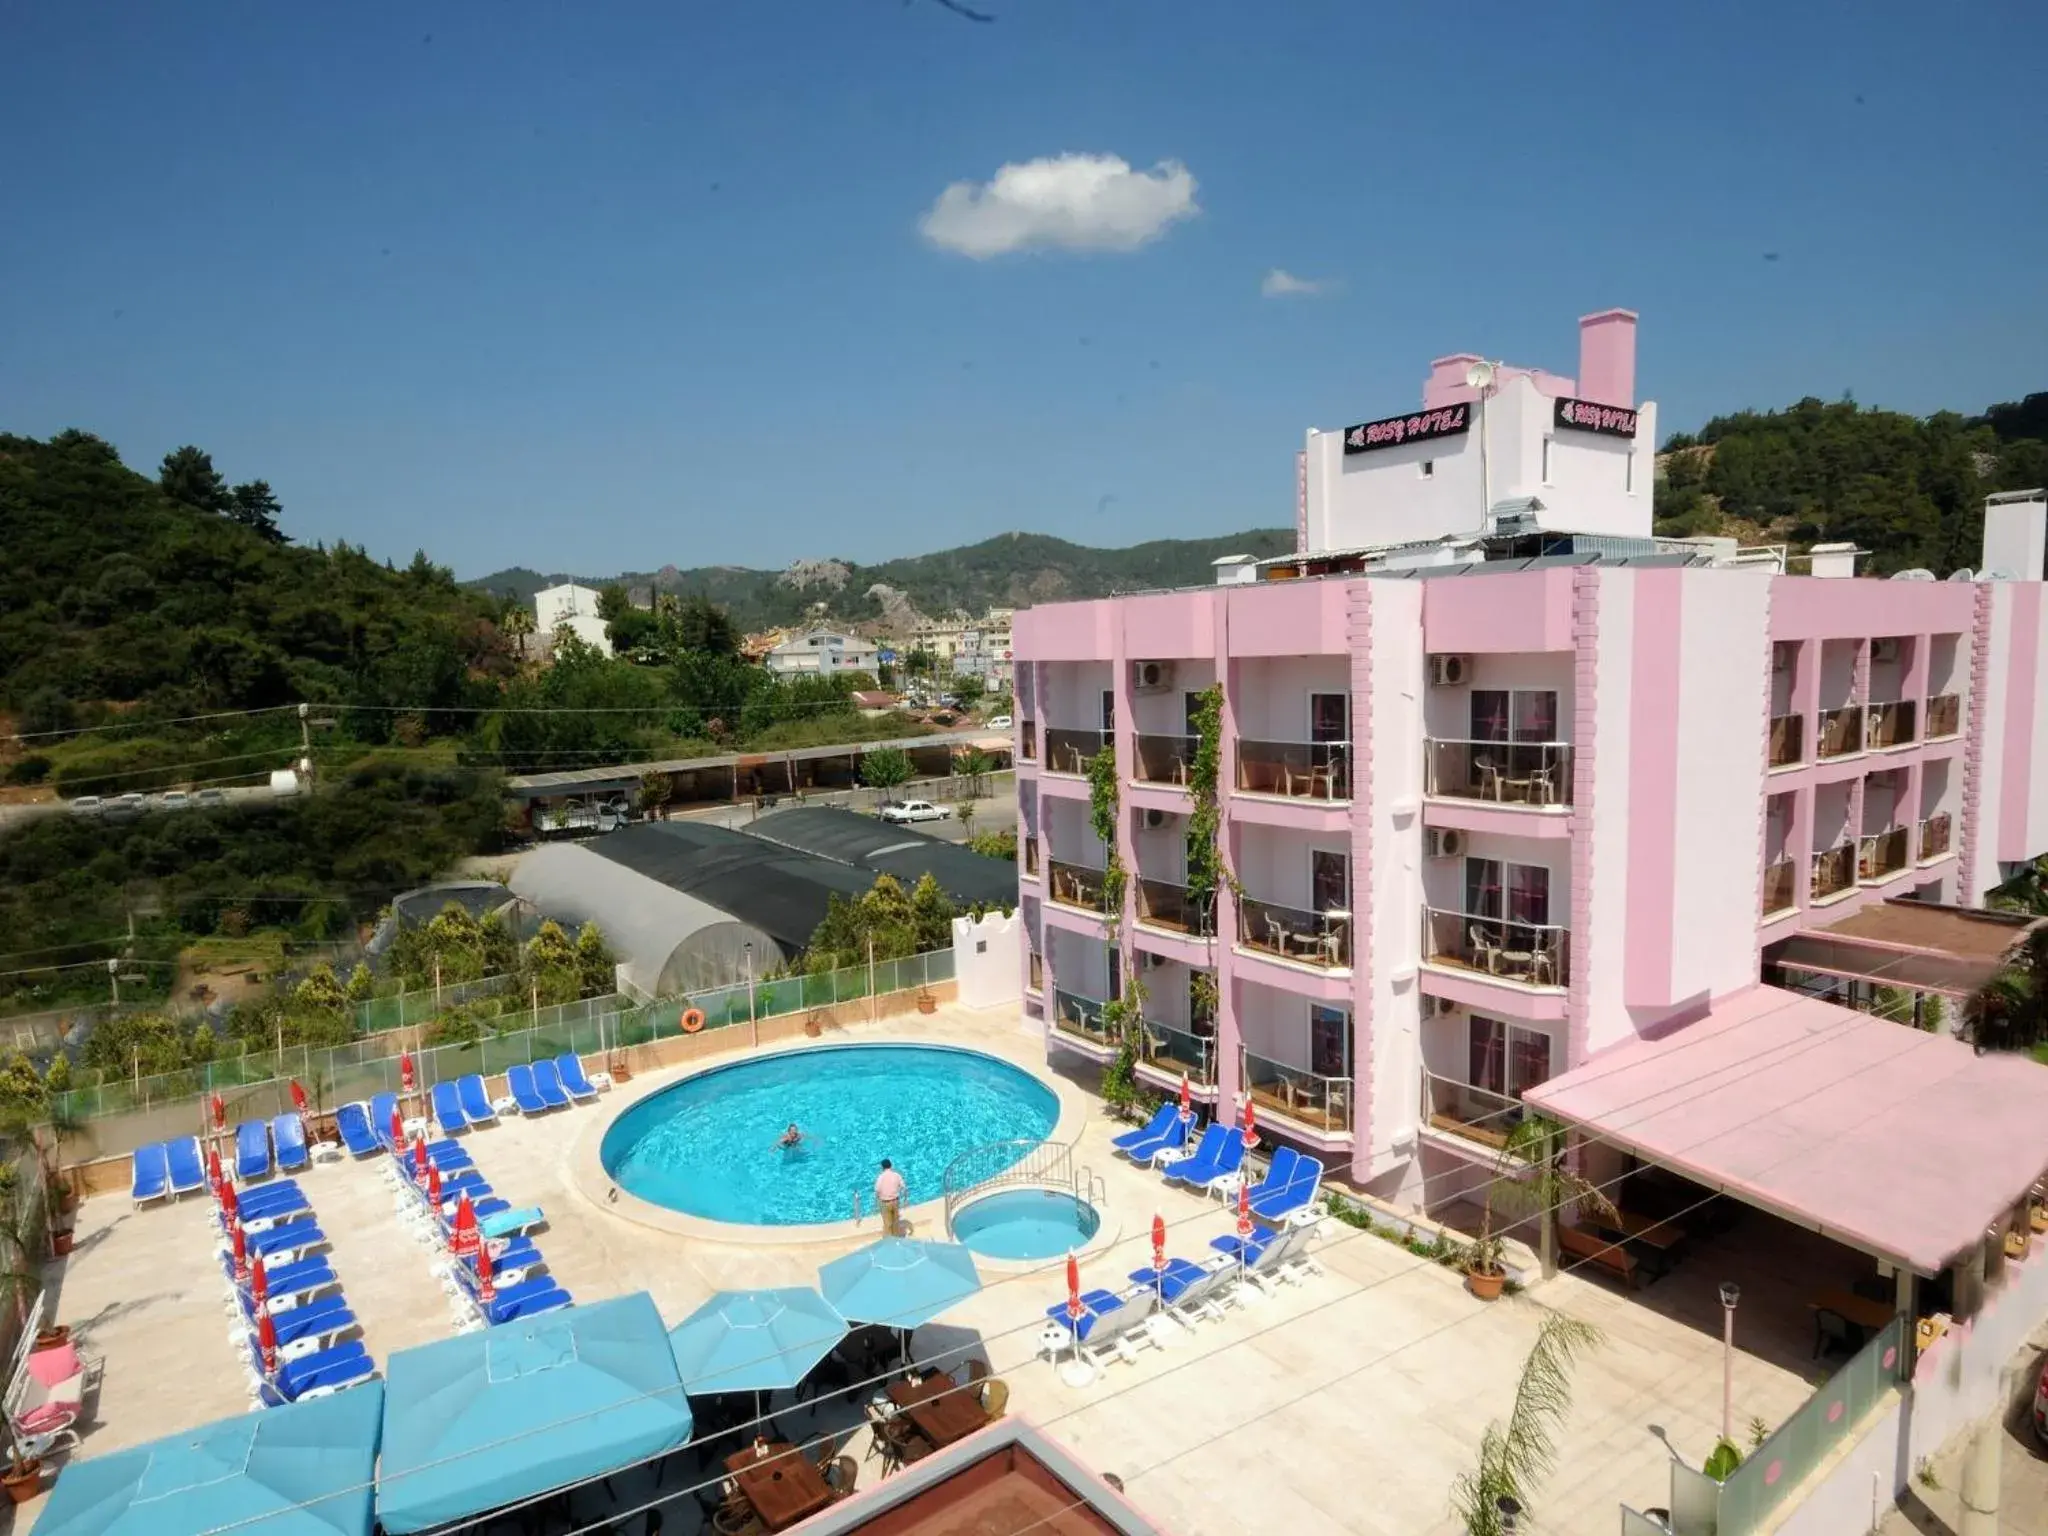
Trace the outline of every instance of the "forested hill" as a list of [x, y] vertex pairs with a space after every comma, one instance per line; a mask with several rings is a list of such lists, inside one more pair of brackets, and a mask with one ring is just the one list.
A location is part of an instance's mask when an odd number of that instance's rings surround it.
[[1660, 456], [1656, 495], [1657, 533], [1671, 535], [1731, 533], [1747, 542], [1851, 541], [1872, 553], [1866, 568], [1882, 574], [1918, 566], [1945, 576], [1955, 569], [1976, 566], [1980, 558], [1983, 498], [1992, 492], [2048, 485], [2048, 392], [1995, 406], [1974, 419], [1944, 411], [1925, 418], [1809, 397], [1782, 411], [1747, 411], [1710, 420], [1697, 434], [1674, 434]]
[[490, 618], [496, 606], [421, 556], [400, 572], [342, 543], [325, 550], [293, 547], [277, 525], [282, 507], [260, 479], [230, 487], [196, 448], [168, 456], [156, 481], [125, 467], [110, 444], [85, 432], [65, 432], [46, 442], [0, 434], [0, 702], [28, 732], [92, 723], [108, 702], [145, 702], [158, 718], [222, 709], [352, 696], [369, 673], [399, 665], [415, 650], [484, 669], [511, 662]]
[[977, 614], [992, 604], [1019, 607], [1055, 600], [1104, 596], [1117, 592], [1204, 583], [1212, 578], [1211, 561], [1228, 554], [1275, 555], [1294, 548], [1293, 529], [1265, 528], [1208, 538], [1158, 540], [1122, 548], [1093, 548], [1042, 535], [1012, 532], [969, 546], [866, 565], [833, 559], [802, 560], [782, 572], [733, 567], [674, 568], [611, 577], [544, 575], [522, 567], [499, 571], [472, 584], [482, 589], [527, 599], [541, 587], [572, 578], [599, 587], [615, 580], [629, 587], [705, 597], [729, 608], [743, 630], [798, 621], [814, 603], [825, 602], [836, 619], [851, 622], [888, 616], [892, 603], [906, 603], [924, 615], [941, 616], [959, 610]]

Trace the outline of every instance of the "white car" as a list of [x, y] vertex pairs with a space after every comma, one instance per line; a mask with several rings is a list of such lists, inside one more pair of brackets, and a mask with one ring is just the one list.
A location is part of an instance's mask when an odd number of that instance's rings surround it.
[[106, 801], [99, 795], [82, 795], [74, 798], [70, 803], [73, 813], [85, 815], [98, 815], [105, 809]]
[[985, 722], [986, 728], [993, 730], [1010, 730], [1013, 726], [1013, 720], [1012, 716], [1005, 714], [992, 717]]
[[189, 792], [181, 790], [167, 790], [161, 795], [159, 801], [160, 809], [167, 811], [187, 809], [192, 805], [192, 797]]
[[881, 819], [894, 823], [908, 823], [941, 820], [950, 818], [950, 810], [924, 800], [912, 800], [883, 806], [878, 813]]

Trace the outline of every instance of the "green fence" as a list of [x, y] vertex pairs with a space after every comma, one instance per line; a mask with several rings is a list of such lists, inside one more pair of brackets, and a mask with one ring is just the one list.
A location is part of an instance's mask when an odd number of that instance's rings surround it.
[[466, 982], [449, 984], [438, 989], [425, 989], [369, 999], [356, 1005], [355, 1020], [357, 1033], [366, 1035], [380, 1033], [426, 1023], [451, 1007], [507, 990], [515, 980], [511, 975], [501, 974]]
[[[860, 967], [723, 988], [634, 1006], [613, 995], [507, 1016], [498, 1029], [469, 1042], [426, 1048], [414, 1054], [422, 1086], [475, 1073], [502, 1074], [508, 1067], [571, 1052], [589, 1055], [677, 1036], [683, 1012], [696, 1007], [710, 1031], [946, 981], [954, 977], [954, 954], [950, 948], [911, 957]], [[289, 1109], [288, 1082], [295, 1079], [325, 1107], [401, 1088], [397, 1042], [387, 1036], [330, 1049], [292, 1048], [227, 1057], [188, 1070], [73, 1090], [62, 1096], [66, 1114], [74, 1122], [100, 1121], [197, 1103], [219, 1091], [233, 1121]]]

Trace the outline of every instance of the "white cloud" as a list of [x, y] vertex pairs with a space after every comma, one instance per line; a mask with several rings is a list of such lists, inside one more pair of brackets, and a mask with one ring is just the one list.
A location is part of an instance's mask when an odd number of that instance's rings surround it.
[[1081, 251], [1132, 251], [1161, 236], [1173, 224], [1198, 214], [1195, 178], [1178, 161], [1164, 160], [1149, 171], [1137, 171], [1115, 155], [1067, 154], [1003, 165], [987, 183], [960, 181], [949, 185], [920, 220], [920, 230], [931, 244], [978, 260], [1022, 250], [1053, 248]]
[[1261, 295], [1268, 298], [1283, 297], [1311, 297], [1324, 295], [1334, 291], [1337, 285], [1333, 281], [1303, 278], [1276, 267], [1267, 272], [1260, 286]]

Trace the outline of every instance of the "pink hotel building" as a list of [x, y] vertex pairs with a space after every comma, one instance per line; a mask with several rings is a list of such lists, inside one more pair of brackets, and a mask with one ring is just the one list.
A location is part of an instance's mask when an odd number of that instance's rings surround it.
[[[1296, 461], [1298, 551], [1276, 559], [1219, 561], [1215, 586], [1034, 607], [1014, 620], [1026, 1011], [1045, 1020], [1048, 1053], [1110, 1059], [1099, 1010], [1132, 970], [1144, 981], [1141, 1078], [1229, 1107], [1251, 1094], [1267, 1130], [1318, 1152], [1375, 1193], [1410, 1202], [1492, 1151], [1460, 1128], [1507, 1110], [1522, 1091], [1624, 1041], [1683, 1023], [1797, 958], [1788, 939], [1824, 949], [1856, 911], [1905, 897], [1972, 906], [2017, 863], [2048, 851], [2048, 707], [2040, 695], [2048, 633], [2041, 495], [1993, 498], [1983, 571], [1857, 578], [1849, 548], [1816, 549], [1809, 574], [1787, 574], [1783, 551], [1651, 536], [1655, 405], [1635, 399], [1635, 315], [1614, 310], [1582, 320], [1578, 379], [1453, 356], [1432, 365], [1417, 413], [1308, 435]], [[1228, 887], [1203, 904], [1184, 890], [1195, 698], [1218, 681], [1223, 689], [1219, 799]], [[1100, 907], [1105, 850], [1092, 833], [1085, 762], [1107, 744], [1116, 754], [1126, 900], [1114, 931]], [[1839, 970], [1816, 984], [1852, 997], [1862, 985]]]

